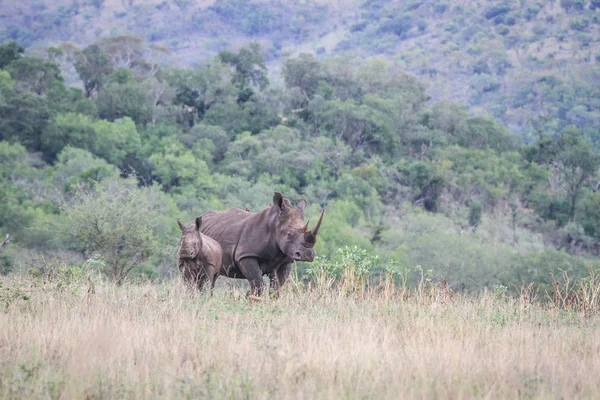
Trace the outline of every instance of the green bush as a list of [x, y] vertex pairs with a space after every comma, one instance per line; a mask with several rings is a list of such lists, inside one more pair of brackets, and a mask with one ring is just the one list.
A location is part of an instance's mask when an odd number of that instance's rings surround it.
[[97, 184], [92, 188], [79, 186], [76, 191], [72, 202], [63, 204], [63, 208], [69, 219], [64, 226], [65, 233], [72, 237], [76, 246], [85, 250], [90, 256], [95, 253], [99, 254], [106, 264], [107, 272], [113, 281], [120, 285], [131, 270], [142, 265], [156, 253], [157, 239], [152, 229], [157, 215], [146, 191], [137, 188], [135, 177], [125, 180], [106, 180]]

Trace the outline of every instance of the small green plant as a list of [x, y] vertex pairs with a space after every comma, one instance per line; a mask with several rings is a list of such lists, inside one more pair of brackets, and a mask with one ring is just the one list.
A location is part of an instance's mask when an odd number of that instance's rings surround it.
[[337, 261], [332, 261], [325, 257], [316, 257], [315, 259], [306, 270], [307, 277], [312, 281], [315, 287], [323, 289], [329, 289], [333, 287], [337, 284], [337, 288], [342, 292], [346, 294], [358, 292], [364, 294], [368, 278], [370, 274], [373, 270], [379, 259], [378, 255], [371, 255], [367, 250], [354, 246], [352, 247], [346, 246], [337, 250]]
[[492, 289], [492, 291], [494, 299], [499, 300], [505, 300], [508, 296], [509, 292], [507, 287], [503, 285], [499, 284], [495, 284]]
[[43, 256], [36, 258], [28, 272], [33, 281], [37, 287], [41, 287], [45, 290], [57, 290], [61, 291], [69, 287], [71, 287], [75, 293], [78, 287], [86, 280], [86, 275], [83, 267], [67, 264], [58, 257], [47, 259]]
[[22, 292], [21, 289], [8, 286], [4, 286], [3, 282], [0, 280], [0, 304], [3, 304], [7, 308], [16, 301], [21, 300], [25, 301], [30, 300], [30, 296]]
[[409, 271], [405, 268], [404, 268], [396, 261], [392, 259], [385, 263], [383, 270], [383, 277], [382, 282], [380, 282], [383, 292], [385, 298], [389, 298], [397, 294], [403, 299], [407, 297], [408, 293], [408, 284], [407, 286]]
[[358, 293], [363, 296], [368, 278], [379, 258], [378, 255], [370, 255], [367, 251], [356, 246], [350, 247], [346, 247], [338, 249], [338, 253], [341, 257], [342, 272], [341, 281], [341, 289], [345, 294], [354, 293]]

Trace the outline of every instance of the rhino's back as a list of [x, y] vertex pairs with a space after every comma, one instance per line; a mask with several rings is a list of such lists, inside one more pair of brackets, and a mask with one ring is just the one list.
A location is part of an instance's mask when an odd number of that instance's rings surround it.
[[217, 241], [225, 252], [231, 252], [235, 247], [244, 228], [245, 223], [251, 213], [237, 208], [234, 208], [221, 212], [210, 211], [203, 214], [202, 219], [201, 233], [202, 233]]
[[217, 270], [221, 268], [222, 260], [223, 253], [221, 245], [214, 239], [202, 233], [202, 250], [203, 256], [208, 263], [214, 266]]
[[234, 278], [243, 278], [244, 276], [239, 270], [234, 260], [234, 255], [239, 241], [247, 224], [249, 217], [253, 214], [244, 210], [235, 208], [220, 212], [210, 211], [203, 214], [202, 219], [201, 233], [211, 238], [219, 244], [222, 250], [222, 261], [220, 274]]

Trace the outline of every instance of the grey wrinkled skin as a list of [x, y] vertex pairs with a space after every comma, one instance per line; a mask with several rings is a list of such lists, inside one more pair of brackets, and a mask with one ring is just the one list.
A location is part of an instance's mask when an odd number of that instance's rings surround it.
[[209, 281], [211, 292], [214, 287], [215, 282], [221, 267], [222, 257], [222, 249], [218, 242], [200, 232], [200, 228], [202, 224], [202, 217], [197, 217], [194, 221], [186, 226], [181, 223], [179, 218], [177, 222], [182, 232], [178, 254], [178, 267], [183, 278], [186, 283], [201, 290], [206, 282]]
[[233, 278], [246, 279], [250, 282], [250, 293], [260, 296], [264, 286], [262, 276], [269, 276], [272, 288], [278, 296], [281, 287], [289, 277], [293, 261], [313, 261], [315, 254], [314, 248], [318, 231], [324, 215], [323, 209], [319, 221], [312, 230], [308, 230], [308, 223], [304, 224], [304, 210], [307, 203], [303, 198], [294, 206], [282, 194], [275, 192], [272, 204], [257, 214], [236, 207], [222, 212], [209, 211], [203, 214], [201, 232], [214, 239], [221, 245], [223, 252], [222, 266], [218, 274]]

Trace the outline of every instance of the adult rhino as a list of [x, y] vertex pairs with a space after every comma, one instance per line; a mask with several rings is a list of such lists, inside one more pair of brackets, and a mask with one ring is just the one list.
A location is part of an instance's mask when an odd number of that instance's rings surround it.
[[214, 239], [221, 245], [223, 252], [222, 264], [219, 274], [228, 277], [246, 279], [250, 282], [250, 294], [260, 296], [263, 289], [263, 275], [268, 275], [275, 293], [279, 295], [280, 288], [289, 277], [293, 261], [313, 261], [315, 254], [314, 247], [319, 229], [323, 219], [324, 208], [321, 212], [319, 220], [312, 230], [308, 230], [308, 223], [304, 224], [304, 210], [307, 204], [304, 199], [300, 199], [295, 206], [280, 193], [275, 192], [272, 205], [257, 213], [235, 208], [220, 212], [210, 211], [203, 214], [201, 232]]

